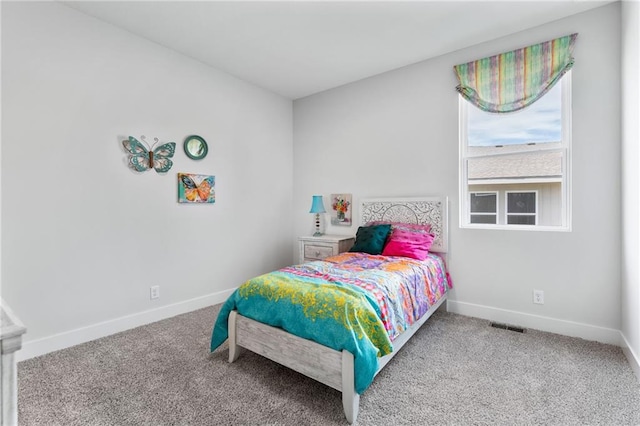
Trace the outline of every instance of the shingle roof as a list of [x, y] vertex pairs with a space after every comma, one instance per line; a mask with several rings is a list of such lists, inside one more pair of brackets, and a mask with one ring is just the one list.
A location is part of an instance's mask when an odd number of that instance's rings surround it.
[[[505, 145], [507, 146], [468, 147], [468, 156], [475, 156], [479, 155], [483, 157], [469, 158], [468, 167], [468, 180], [507, 179], [540, 178], [562, 177], [562, 153], [558, 151], [540, 151], [541, 145]], [[544, 143], [544, 149], [560, 148], [561, 144], [557, 143]], [[501, 155], [494, 154], [510, 153]]]

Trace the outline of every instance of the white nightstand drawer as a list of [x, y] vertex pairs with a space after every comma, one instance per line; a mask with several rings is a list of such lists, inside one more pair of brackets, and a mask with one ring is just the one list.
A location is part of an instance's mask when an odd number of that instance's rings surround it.
[[304, 247], [304, 257], [307, 258], [316, 259], [320, 260], [333, 255], [334, 253], [334, 248], [329, 246], [325, 246], [313, 245], [306, 244]]
[[324, 235], [316, 237], [312, 236], [303, 237], [299, 237], [299, 263], [321, 260], [347, 251], [354, 245], [354, 237], [349, 236], [331, 235]]

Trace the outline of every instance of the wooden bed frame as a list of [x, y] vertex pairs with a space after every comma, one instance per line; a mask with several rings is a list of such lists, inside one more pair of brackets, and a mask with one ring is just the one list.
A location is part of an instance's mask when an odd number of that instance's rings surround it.
[[[231, 311], [228, 322], [229, 340], [229, 363], [234, 362], [244, 348], [263, 356], [316, 380], [341, 392], [345, 416], [349, 423], [355, 423], [358, 414], [360, 395], [354, 390], [354, 356], [345, 350], [338, 351], [315, 342], [296, 336], [285, 331], [242, 316], [235, 311]], [[386, 220], [395, 222], [431, 224], [435, 239], [430, 251], [438, 252], [446, 256], [448, 241], [448, 201], [446, 197], [423, 197], [421, 198], [392, 198], [364, 199], [361, 203], [361, 223]], [[392, 353], [378, 359], [378, 368], [375, 375], [382, 369], [426, 321], [448, 299], [445, 293], [417, 322], [395, 339]]]

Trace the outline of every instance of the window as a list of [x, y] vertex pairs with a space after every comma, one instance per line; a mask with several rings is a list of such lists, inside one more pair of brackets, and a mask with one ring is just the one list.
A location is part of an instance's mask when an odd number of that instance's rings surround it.
[[570, 230], [570, 83], [571, 73], [567, 72], [558, 83], [536, 102], [521, 110], [507, 113], [491, 113], [480, 110], [460, 96], [460, 198], [463, 202], [460, 211], [460, 222], [462, 227], [513, 229]]
[[506, 223], [510, 225], [514, 224], [529, 225], [537, 225], [537, 191], [528, 191], [520, 192], [506, 191], [506, 196], [507, 200], [506, 205]]
[[470, 192], [470, 223], [483, 224], [497, 224], [498, 202], [498, 192]]

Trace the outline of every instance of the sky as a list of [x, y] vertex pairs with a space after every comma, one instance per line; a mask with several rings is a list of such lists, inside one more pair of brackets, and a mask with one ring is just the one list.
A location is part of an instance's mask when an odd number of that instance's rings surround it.
[[557, 142], [561, 141], [561, 84], [556, 84], [546, 95], [528, 107], [513, 113], [486, 113], [468, 102], [468, 117], [469, 121], [468, 132], [469, 146], [489, 146], [532, 143]]

